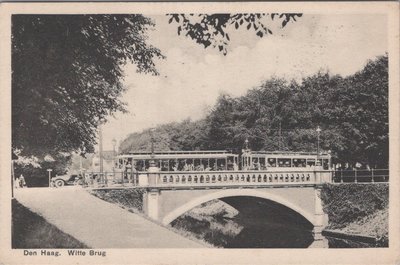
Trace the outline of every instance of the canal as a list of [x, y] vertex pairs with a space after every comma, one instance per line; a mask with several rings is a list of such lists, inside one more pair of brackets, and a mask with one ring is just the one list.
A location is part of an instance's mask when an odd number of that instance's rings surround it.
[[[190, 233], [197, 238], [218, 247], [225, 248], [307, 248], [311, 246], [314, 241], [313, 230], [313, 226], [303, 217], [296, 212], [284, 206], [268, 200], [252, 197], [228, 197], [221, 200], [215, 200], [204, 204], [193, 209], [177, 219], [171, 224], [175, 229], [182, 230]], [[326, 238], [329, 248], [340, 248], [371, 247], [371, 245], [334, 238]]]

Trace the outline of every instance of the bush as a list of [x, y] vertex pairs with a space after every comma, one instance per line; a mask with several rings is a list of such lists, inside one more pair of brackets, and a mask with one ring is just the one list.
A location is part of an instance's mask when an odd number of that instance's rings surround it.
[[343, 228], [348, 224], [362, 219], [363, 217], [371, 215], [377, 211], [388, 207], [389, 195], [388, 184], [384, 183], [380, 184], [362, 184], [351, 183], [347, 184], [336, 185], [332, 184], [324, 184], [320, 195], [324, 205], [324, 211], [329, 215], [329, 228]]
[[115, 203], [125, 208], [134, 208], [141, 212], [143, 211], [143, 193], [146, 191], [143, 189], [126, 189], [122, 190], [96, 190], [91, 192], [93, 195], [101, 199], [111, 203]]

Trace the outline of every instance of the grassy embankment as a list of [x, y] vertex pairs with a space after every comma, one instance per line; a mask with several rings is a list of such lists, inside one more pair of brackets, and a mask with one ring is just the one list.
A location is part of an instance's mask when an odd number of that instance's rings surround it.
[[35, 213], [34, 213], [14, 199], [12, 202], [12, 248], [22, 248], [26, 249], [35, 248], [88, 248], [88, 247], [71, 236], [63, 232], [53, 225], [49, 223], [42, 217]]
[[388, 246], [388, 207], [389, 197], [388, 184], [353, 184], [347, 184], [337, 185], [327, 184], [322, 187], [321, 198], [324, 204], [324, 211], [329, 215], [329, 223], [327, 229], [344, 233], [356, 235], [370, 236], [375, 238], [378, 246]]

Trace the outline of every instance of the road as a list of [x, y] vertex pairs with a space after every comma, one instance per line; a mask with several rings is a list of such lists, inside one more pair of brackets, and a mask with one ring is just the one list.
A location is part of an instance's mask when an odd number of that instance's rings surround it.
[[50, 188], [29, 188], [16, 190], [15, 195], [16, 199], [26, 207], [42, 216], [50, 223], [56, 226], [61, 230], [92, 248], [197, 248], [205, 246], [181, 236], [136, 214], [127, 211], [113, 204], [104, 201], [91, 195], [83, 189], [79, 187], [65, 187], [60, 189]]

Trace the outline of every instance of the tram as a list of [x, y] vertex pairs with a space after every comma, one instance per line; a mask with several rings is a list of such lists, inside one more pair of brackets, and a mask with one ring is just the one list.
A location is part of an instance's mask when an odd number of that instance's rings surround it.
[[331, 157], [330, 153], [304, 152], [266, 151], [252, 151], [249, 149], [245, 149], [240, 156], [231, 152], [227, 151], [157, 151], [152, 154], [151, 152], [131, 152], [117, 156], [116, 167], [122, 170], [130, 170], [140, 172], [145, 171], [149, 168], [151, 160], [154, 160], [156, 166], [162, 171], [235, 171], [239, 170], [246, 171], [258, 171], [262, 170], [281, 171], [308, 171], [317, 169], [323, 171], [328, 171], [332, 170]]
[[282, 171], [280, 170], [289, 171], [293, 170], [298, 171], [305, 171], [310, 170], [317, 168], [320, 170], [332, 170], [331, 157], [329, 152], [320, 153], [314, 152], [296, 152], [274, 151], [275, 152], [267, 151], [258, 151], [244, 150], [241, 159], [241, 166], [242, 170], [267, 170]]
[[149, 168], [151, 160], [154, 160], [157, 167], [162, 171], [213, 171], [234, 170], [238, 170], [239, 156], [228, 151], [157, 151], [152, 154], [151, 152], [131, 152], [117, 156], [117, 168], [122, 169], [127, 169], [131, 168], [136, 171], [145, 171]]

